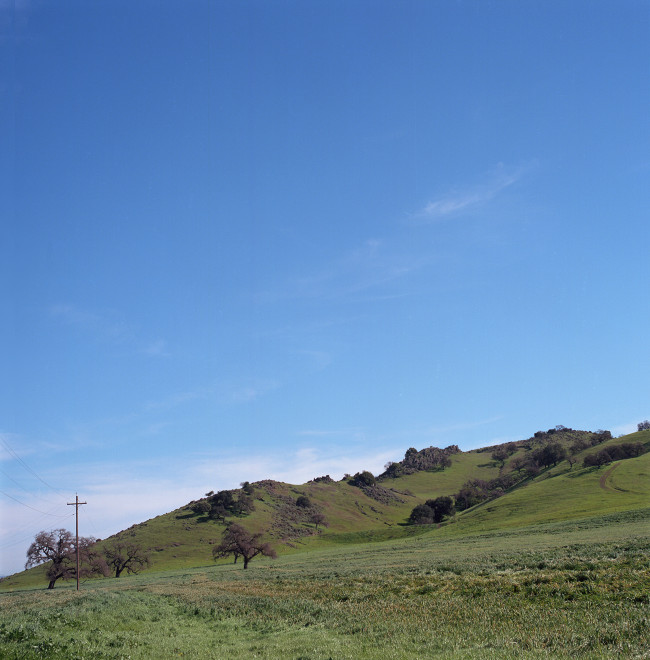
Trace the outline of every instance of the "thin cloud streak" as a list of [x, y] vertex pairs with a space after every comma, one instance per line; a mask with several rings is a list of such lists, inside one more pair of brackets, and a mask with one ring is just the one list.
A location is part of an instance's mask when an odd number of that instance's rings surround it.
[[625, 435], [638, 431], [638, 423], [642, 421], [640, 417], [637, 422], [629, 422], [620, 424], [612, 428], [611, 431], [614, 436]]
[[360, 437], [364, 435], [362, 430], [358, 428], [347, 428], [345, 429], [307, 429], [298, 431], [296, 435], [304, 437], [349, 437], [351, 436]]
[[332, 362], [332, 356], [330, 352], [315, 350], [302, 349], [293, 351], [293, 353], [307, 359], [316, 369], [321, 370], [329, 366]]
[[86, 336], [98, 342], [111, 345], [130, 346], [132, 351], [154, 358], [166, 358], [171, 356], [168, 346], [167, 341], [161, 338], [148, 342], [138, 337], [133, 327], [125, 319], [121, 318], [120, 312], [112, 309], [94, 310], [83, 309], [75, 305], [66, 303], [57, 303], [49, 306], [48, 310], [50, 317], [64, 326], [75, 328]]
[[488, 174], [485, 182], [464, 189], [452, 191], [431, 201], [422, 209], [410, 217], [413, 224], [428, 224], [460, 215], [464, 212], [468, 212], [483, 206], [521, 179], [527, 169], [526, 167], [521, 167], [511, 172], [507, 172], [503, 164], [499, 164], [493, 171]]
[[464, 421], [441, 426], [427, 428], [426, 432], [432, 434], [440, 434], [455, 431], [459, 431], [468, 430], [496, 423], [504, 419], [503, 415], [497, 415], [485, 419], [473, 421]]
[[256, 298], [261, 302], [271, 303], [287, 299], [335, 299], [355, 297], [362, 293], [376, 289], [404, 278], [427, 264], [431, 258], [398, 253], [393, 246], [383, 240], [372, 238], [363, 242], [361, 246], [350, 251], [317, 273], [291, 280], [283, 291], [262, 291]]
[[221, 382], [185, 391], [174, 393], [161, 399], [147, 402], [143, 409], [146, 413], [158, 410], [169, 410], [196, 401], [211, 401], [220, 405], [232, 405], [248, 403], [257, 400], [263, 395], [279, 388], [282, 384], [276, 379], [268, 379], [252, 378], [248, 380], [244, 379], [239, 382]]
[[[431, 264], [434, 258], [429, 251], [411, 247], [401, 251], [396, 246], [405, 239], [402, 234], [391, 241], [374, 237], [366, 239], [362, 244], [344, 254], [317, 272], [288, 281], [284, 289], [262, 291], [256, 295], [258, 302], [273, 303], [284, 300], [299, 299], [317, 299], [330, 300], [346, 298], [358, 300], [360, 294], [366, 294], [365, 301], [383, 301], [412, 295], [407, 291], [390, 290], [388, 286]], [[510, 170], [500, 163], [484, 176], [484, 181], [467, 188], [452, 191], [429, 202], [419, 211], [410, 215], [408, 225], [426, 225], [474, 211], [484, 206], [520, 180], [532, 165], [526, 165]]]
[[167, 350], [167, 343], [164, 339], [160, 339], [154, 342], [153, 342], [146, 347], [143, 351], [146, 355], [153, 357], [168, 357], [172, 354]]
[[122, 342], [126, 341], [132, 337], [132, 333], [125, 321], [119, 318], [119, 314], [113, 310], [93, 311], [85, 310], [71, 304], [55, 304], [48, 308], [51, 316], [65, 325], [75, 327], [103, 341]]

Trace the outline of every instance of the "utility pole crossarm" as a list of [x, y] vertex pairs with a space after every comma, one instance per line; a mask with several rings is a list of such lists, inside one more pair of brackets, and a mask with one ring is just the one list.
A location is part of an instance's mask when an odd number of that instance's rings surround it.
[[79, 502], [78, 496], [76, 493], [75, 502], [73, 503], [68, 503], [66, 505], [75, 506], [76, 532], [76, 540], [75, 544], [76, 550], [76, 590], [79, 591], [79, 533], [78, 516], [79, 506], [82, 505], [87, 504], [87, 502]]

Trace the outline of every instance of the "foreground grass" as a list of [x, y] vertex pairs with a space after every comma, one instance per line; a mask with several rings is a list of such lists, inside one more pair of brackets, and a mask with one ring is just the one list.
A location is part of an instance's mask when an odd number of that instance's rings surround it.
[[649, 657], [650, 509], [641, 511], [511, 531], [442, 540], [435, 532], [409, 539], [329, 549], [254, 564], [247, 570], [231, 565], [89, 582], [78, 593], [67, 587], [0, 594], [0, 640], [3, 658], [167, 658], [192, 656], [202, 658], [402, 658], [629, 657]]

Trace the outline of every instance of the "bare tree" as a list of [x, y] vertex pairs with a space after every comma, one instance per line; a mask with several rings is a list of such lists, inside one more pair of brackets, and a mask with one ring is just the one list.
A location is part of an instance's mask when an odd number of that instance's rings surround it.
[[648, 420], [644, 420], [644, 421], [637, 424], [637, 430], [640, 431], [646, 430], [650, 430], [650, 421]]
[[104, 551], [106, 562], [110, 569], [115, 572], [115, 577], [118, 579], [124, 570], [129, 574], [135, 574], [144, 568], [150, 565], [150, 555], [136, 543], [130, 543], [118, 539], [111, 545], [106, 547]]
[[[75, 538], [72, 533], [64, 529], [57, 529], [49, 532], [42, 531], [37, 534], [34, 541], [27, 550], [27, 561], [25, 565], [26, 569], [46, 562], [50, 562], [46, 570], [46, 576], [49, 581], [48, 589], [53, 589], [56, 581], [60, 579], [71, 579], [76, 577], [76, 555]], [[95, 539], [91, 537], [79, 537], [79, 553], [81, 562], [80, 571], [81, 576], [88, 575], [101, 571], [101, 565], [97, 560], [97, 555], [94, 548]]]
[[328, 527], [329, 525], [324, 514], [319, 512], [315, 512], [310, 515], [309, 521], [315, 525], [317, 531], [320, 524], [324, 527]]
[[262, 542], [262, 534], [258, 533], [253, 535], [240, 525], [233, 523], [224, 531], [222, 542], [213, 548], [213, 555], [215, 559], [220, 558], [224, 558], [230, 555], [234, 555], [236, 561], [239, 556], [243, 557], [244, 563], [244, 569], [248, 568], [248, 563], [256, 556], [261, 554], [273, 558], [277, 557], [275, 550], [266, 542]]

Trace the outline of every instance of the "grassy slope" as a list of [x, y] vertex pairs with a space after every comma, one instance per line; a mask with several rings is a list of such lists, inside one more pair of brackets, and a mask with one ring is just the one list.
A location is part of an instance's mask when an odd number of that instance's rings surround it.
[[[452, 467], [440, 472], [423, 472], [384, 481], [383, 485], [401, 493], [402, 503], [386, 505], [368, 497], [359, 489], [344, 482], [328, 483], [310, 483], [298, 486], [273, 482], [257, 489], [256, 510], [241, 521], [252, 531], [272, 530], [280, 498], [305, 494], [324, 512], [331, 527], [318, 533], [308, 523], [301, 526], [311, 535], [292, 540], [289, 545], [279, 545], [280, 530], [275, 532], [275, 543], [282, 555], [334, 545], [417, 536], [426, 532], [426, 528], [402, 526], [414, 505], [428, 498], [455, 493], [468, 478], [490, 479], [499, 475], [500, 469], [490, 458], [490, 452], [472, 451], [452, 456]], [[539, 523], [594, 516], [603, 513], [632, 510], [650, 505], [649, 476], [650, 454], [597, 469], [578, 468], [584, 456], [611, 444], [626, 442], [650, 442], [650, 430], [621, 438], [587, 449], [578, 456], [578, 462], [571, 471], [566, 461], [546, 471], [523, 487], [517, 488], [500, 499], [489, 502], [456, 516], [453, 524], [444, 525], [438, 532], [441, 536], [473, 533], [478, 531], [505, 529]], [[174, 568], [212, 565], [210, 544], [220, 538], [223, 525], [195, 516], [188, 508], [181, 508], [132, 527], [122, 533], [145, 547], [152, 548], [152, 572]], [[0, 586], [3, 590], [39, 585], [44, 581], [42, 566], [6, 579]], [[522, 446], [500, 471], [507, 472], [512, 459], [529, 451]], [[608, 476], [601, 488], [601, 477], [606, 471]]]
[[0, 642], [7, 660], [94, 658], [200, 657], [205, 658], [297, 658], [412, 659], [425, 657], [458, 658], [642, 658], [650, 645], [647, 611], [650, 589], [650, 510], [597, 517], [589, 521], [559, 523], [441, 540], [438, 530], [413, 539], [345, 546], [254, 562], [247, 572], [233, 564], [89, 582], [79, 594], [68, 584], [51, 592], [41, 589], [0, 594]]
[[458, 516], [456, 525], [466, 531], [507, 529], [541, 523], [586, 518], [603, 514], [642, 509], [650, 506], [650, 453], [634, 459], [619, 461], [601, 468], [575, 468], [567, 470], [564, 463], [544, 478], [535, 480], [525, 487], [513, 491], [500, 498], [476, 507], [462, 516]]
[[449, 495], [459, 490], [463, 483], [472, 478], [487, 480], [493, 479], [499, 475], [499, 470], [495, 463], [490, 458], [490, 454], [474, 451], [451, 455], [452, 466], [440, 472], [421, 472], [382, 482], [387, 487], [393, 487], [399, 490], [409, 490], [418, 498], [418, 502], [443, 495]]

